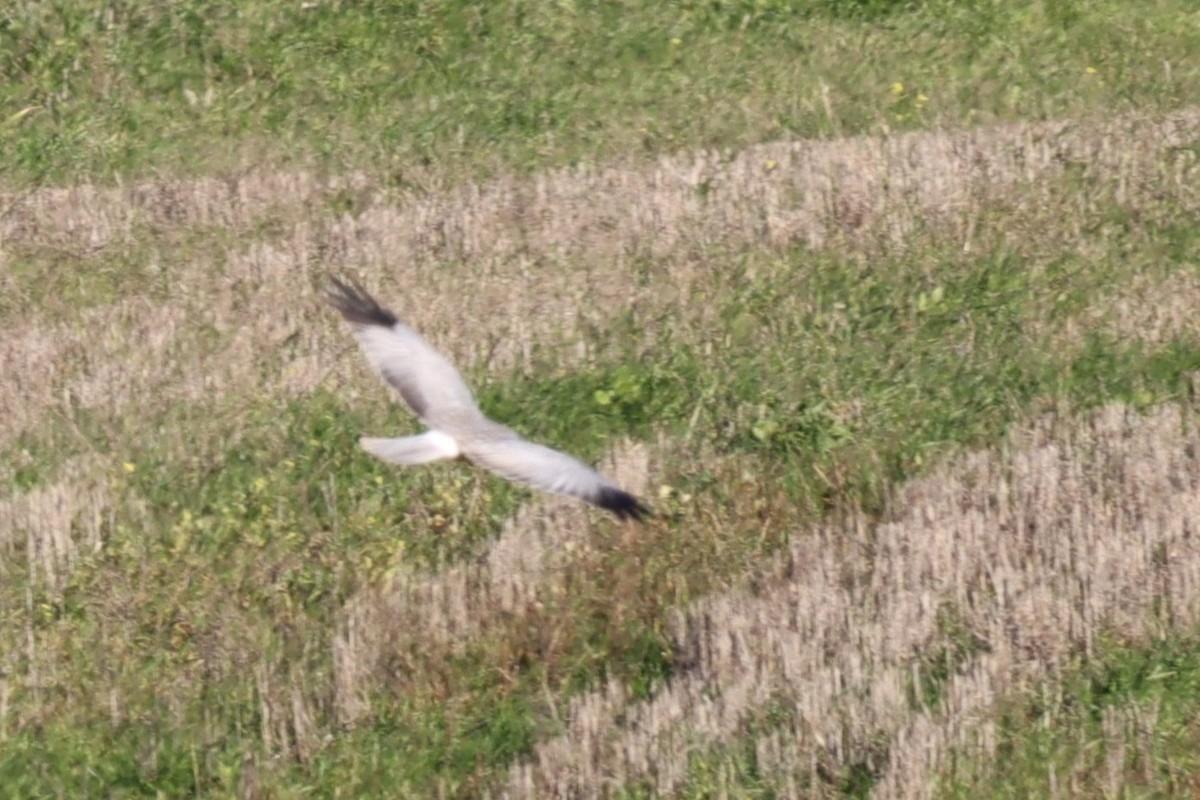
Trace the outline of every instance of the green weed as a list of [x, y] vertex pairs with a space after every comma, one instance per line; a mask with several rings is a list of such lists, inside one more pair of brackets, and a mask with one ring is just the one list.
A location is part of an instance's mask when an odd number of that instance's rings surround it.
[[420, 187], [429, 170], [460, 176], [699, 146], [736, 146], [769, 139], [970, 123], [982, 120], [1063, 117], [1093, 109], [1169, 109], [1196, 95], [1198, 75], [1189, 56], [1198, 48], [1189, 3], [1161, 1], [1132, 8], [1116, 2], [1021, 8], [988, 0], [925, 3], [830, 0], [805, 5], [752, 2], [613, 5], [521, 3], [487, 7], [465, 2], [308, 4], [261, 0], [230, 5], [196, 0], [157, 7], [88, 0], [67, 4], [16, 3], [0, 15], [0, 158], [18, 183], [160, 173], [226, 171], [261, 162], [383, 171], [393, 185]]

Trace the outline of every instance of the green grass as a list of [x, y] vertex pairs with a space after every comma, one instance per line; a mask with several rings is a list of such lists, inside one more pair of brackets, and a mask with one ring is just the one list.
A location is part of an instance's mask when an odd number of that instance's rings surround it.
[[[647, 697], [677, 670], [666, 629], [673, 609], [748, 575], [794, 531], [848, 506], [882, 511], [893, 488], [956, 450], [997, 445], [1011, 425], [1046, 408], [1074, 413], [1116, 400], [1140, 408], [1191, 397], [1200, 343], [1187, 335], [1156, 343], [1098, 329], [1072, 339], [1065, 331], [1137, 279], [1195, 272], [1200, 232], [1184, 199], [1167, 196], [1150, 210], [1102, 196], [1063, 222], [1056, 211], [983, 206], [974, 250], [932, 228], [871, 259], [840, 250], [703, 250], [696, 256], [721, 265], [694, 300], [712, 314], [628, 309], [588, 337], [593, 362], [566, 370], [551, 347], [519, 374], [468, 372], [486, 411], [529, 435], [594, 461], [620, 436], [674, 442], [654, 476], [675, 493], [651, 498], [663, 517], [640, 542], [620, 542], [615, 528], [597, 526], [597, 553], [580, 568], [578, 591], [486, 632], [457, 651], [417, 647], [395, 654], [394, 679], [354, 729], [339, 728], [333, 714], [331, 637], [345, 599], [402, 571], [434, 570], [476, 556], [530, 493], [456, 463], [403, 472], [372, 461], [356, 448], [359, 434], [410, 430], [408, 415], [376, 398], [355, 406], [324, 390], [286, 401], [241, 386], [228, 396], [113, 418], [80, 409], [48, 420], [0, 457], [9, 492], [47, 486], [70, 456], [102, 456], [117, 503], [99, 552], [83, 554], [61, 594], [31, 583], [26, 544], [17, 541], [0, 559], [0, 670], [23, 679], [42, 669], [35, 689], [18, 688], [9, 702], [42, 714], [19, 730], [0, 728], [0, 796], [231, 796], [251, 773], [275, 796], [473, 795], [562, 723], [555, 706], [614, 677]], [[68, 4], [20, 3], [0, 12], [0, 158], [8, 187], [268, 168], [369, 169], [371, 182], [418, 190], [482, 175], [791, 137], [1174, 109], [1199, 95], [1197, 14], [1190, 3], [813, 2], [796, 13], [772, 2], [638, 3], [217, 3], [123, 4], [88, 0]], [[1094, 757], [1099, 708], [1154, 701], [1162, 704], [1150, 757], [1194, 774], [1196, 643], [1185, 637], [1147, 646], [1114, 644], [1060, 683], [1053, 708], [1020, 698], [1006, 709], [999, 778], [963, 776], [947, 793], [1041, 794], [1047, 768]], [[224, 252], [278, 232], [267, 219], [261, 232], [171, 228], [136, 230], [127, 244], [93, 253], [62, 252], [51, 242], [8, 249], [0, 320], [57, 319], [131, 295], [160, 297], [172, 288], [147, 265]], [[263, 743], [264, 707], [258, 669], [303, 693], [321, 742], [305, 757], [279, 758]], [[731, 764], [744, 796], [771, 796], [771, 781], [752, 763], [752, 744], [697, 754], [685, 796], [712, 796], [716, 771]], [[914, 706], [937, 706], [944, 683], [972, 657], [974, 644], [947, 610], [944, 647], [927, 654]], [[837, 795], [865, 797], [886, 754], [805, 779]], [[1103, 195], [1084, 175], [1064, 179], [1059, 199]], [[768, 709], [746, 725], [748, 736], [788, 722]], [[33, 665], [24, 653], [30, 636], [53, 663]], [[173, 366], [202, 369], [221, 349], [196, 346], [197, 363]], [[330, 215], [357, 211], [350, 195], [334, 202]], [[643, 264], [647, 286], [659, 277], [654, 262]], [[1173, 792], [1187, 776], [1156, 784]]]
[[985, 0], [966, 2], [816, 2], [800, 4], [730, 0], [668, 4], [393, 2], [303, 4], [270, 0], [229, 4], [203, 0], [149, 5], [82, 0], [59, 4], [17, 2], [0, 15], [0, 162], [8, 164], [7, 183], [126, 178], [136, 175], [226, 171], [261, 162], [342, 169], [369, 167], [375, 177], [398, 186], [422, 187], [428, 175], [464, 176], [699, 146], [727, 147], [791, 136], [837, 135], [905, 128], [1179, 107], [1200, 91], [1200, 75], [1191, 56], [1200, 48], [1193, 6], [1184, 1], [1021, 4]]
[[[1009, 701], [999, 715], [996, 758], [987, 772], [972, 773], [972, 762], [965, 760], [963, 774], [950, 779], [939, 794], [945, 797], [1010, 798], [1051, 795], [1053, 774], [1061, 785], [1072, 785], [1087, 796], [1102, 796], [1109, 759], [1115, 758], [1116, 774], [1125, 782], [1129, 796], [1176, 797], [1194, 794], [1200, 772], [1200, 731], [1195, 712], [1195, 698], [1200, 690], [1200, 651], [1194, 632], [1181, 632], [1140, 644], [1113, 638], [1103, 644], [1093, 656], [1068, 668], [1057, 682], [1036, 687]], [[1105, 713], [1120, 720], [1115, 733], [1104, 729]]]
[[104, 726], [67, 730], [61, 722], [36, 731], [25, 731], [8, 741], [0, 757], [0, 796], [8, 798], [31, 798], [79, 796], [140, 797], [201, 795], [206, 792], [235, 793], [242, 764], [237, 751], [220, 751], [196, 742], [188, 732], [160, 727], [148, 742], [144, 725]]
[[[1069, 786], [1077, 796], [1105, 796], [1104, 774], [1115, 757], [1116, 771], [1130, 796], [1161, 797], [1190, 796], [1197, 786], [1199, 727], [1196, 720], [1194, 699], [1200, 686], [1200, 652], [1194, 631], [1183, 631], [1137, 643], [1109, 636], [1090, 657], [1079, 656], [1053, 678], [1009, 695], [997, 713], [997, 752], [995, 758], [982, 762], [961, 754], [936, 790], [936, 796], [947, 798], [1010, 798], [1047, 797]], [[770, 799], [782, 793], [782, 776], [761, 769], [753, 744], [754, 738], [793, 724], [787, 702], [779, 703], [780, 713], [769, 708], [744, 724], [744, 738], [732, 744], [696, 751], [689, 762], [689, 783], [678, 795], [693, 800], [723, 796]], [[796, 776], [798, 786], [810, 792], [847, 797], [866, 797], [887, 759], [886, 751], [880, 751], [846, 768]], [[1105, 729], [1105, 715], [1120, 720], [1115, 732]], [[632, 798], [652, 797], [650, 791], [633, 789], [626, 795]]]
[[[840, 507], [882, 508], [889, 488], [954, 450], [991, 444], [1042, 403], [1084, 409], [1115, 400], [1141, 406], [1186, 396], [1200, 364], [1200, 343], [1180, 340], [1159, 346], [1091, 335], [1072, 349], [1053, 346], [1060, 333], [1050, 322], [1103, 301], [1156, 239], [1132, 228], [1112, 248], [1122, 259], [1089, 264], [1070, 257], [1021, 256], [1005, 248], [970, 257], [934, 248], [888, 261], [866, 262], [798, 249], [779, 256], [751, 256], [721, 277], [716, 328], [665, 330], [654, 349], [634, 357], [641, 320], [631, 317], [595, 344], [608, 362], [564, 375], [548, 365], [541, 376], [495, 380], [480, 391], [484, 409], [503, 420], [524, 419], [523, 432], [589, 458], [616, 436], [687, 431], [718, 452], [742, 453], [757, 465], [761, 492], [789, 498], [785, 517], [792, 528]], [[213, 765], [238, 763], [240, 752], [257, 750], [258, 701], [240, 668], [219, 658], [233, 631], [252, 633], [283, 675], [297, 669], [316, 683], [328, 673], [334, 615], [352, 593], [401, 569], [432, 568], [472, 555], [528, 492], [455, 464], [410, 471], [389, 469], [356, 449], [358, 434], [411, 426], [400, 409], [375, 419], [320, 391], [282, 407], [229, 402], [162, 420], [164, 429], [211, 429], [206, 445], [188, 449], [133, 429], [116, 439], [116, 491], [144, 499], [148, 512], [124, 510], [103, 551], [75, 573], [65, 595], [34, 594], [44, 635], [69, 638], [62, 656], [83, 692], [119, 663], [125, 684], [142, 688], [124, 699], [127, 714], [179, 739], [171, 753], [201, 748]], [[549, 605], [525, 627], [485, 636], [460, 655], [416, 654], [402, 694], [377, 698], [372, 719], [301, 767], [274, 776], [283, 785], [376, 792], [380, 769], [418, 794], [440, 785], [470, 787], [552, 730], [543, 694], [570, 695], [616, 676], [647, 693], [673, 670], [664, 624], [671, 607], [735, 577], [780, 543], [779, 537], [730, 543], [694, 535], [686, 506], [663, 509], [680, 524], [639, 567], [649, 578], [622, 597], [584, 595]], [[102, 741], [109, 722], [100, 709], [84, 714], [63, 709], [76, 723], [23, 736], [6, 757], [31, 768], [24, 784], [51, 793], [80, 738]], [[139, 766], [137, 751], [148, 743], [131, 733], [110, 743], [118, 757], [111, 777], [179, 793], [221, 786], [214, 766], [202, 766], [200, 778], [169, 763]], [[666, 479], [720, 507], [732, 501], [703, 464], [678, 464]], [[936, 703], [938, 687], [965, 657], [952, 630], [944, 659], [929, 662], [921, 703]], [[118, 661], [94, 659], [116, 624], [130, 632]], [[870, 770], [825, 777], [855, 796]], [[632, 568], [615, 549], [601, 561], [603, 576]], [[572, 619], [572, 632], [552, 645], [548, 638], [554, 619]], [[86, 792], [96, 777], [70, 768], [72, 792]], [[682, 564], [687, 578], [685, 593], [663, 591]], [[1182, 248], [1179, 263], [1159, 269], [1187, 269], [1195, 250]], [[714, 342], [723, 344], [721, 360], [703, 355]], [[706, 387], [708, 399], [696, 415], [697, 387]], [[315, 707], [326, 710], [331, 699], [317, 690]]]

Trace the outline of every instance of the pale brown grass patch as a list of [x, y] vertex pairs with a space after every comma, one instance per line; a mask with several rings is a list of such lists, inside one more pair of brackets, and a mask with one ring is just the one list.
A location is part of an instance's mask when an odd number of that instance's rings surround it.
[[874, 236], [882, 232], [898, 247], [915, 224], [943, 215], [970, 227], [979, 199], [1007, 186], [1034, 191], [1024, 201], [1037, 204], [1036, 186], [1072, 168], [1118, 177], [1121, 202], [1150, 190], [1141, 179], [1166, 150], [1194, 143], [1200, 114], [1190, 108], [1151, 120], [1133, 115], [1113, 120], [1019, 123], [962, 131], [921, 132], [819, 141], [778, 142], [748, 147], [740, 152], [694, 151], [664, 156], [652, 162], [569, 167], [528, 178], [504, 178], [452, 188], [431, 182], [419, 191], [392, 195], [360, 175], [322, 179], [306, 173], [253, 172], [230, 178], [148, 184], [112, 189], [85, 186], [0, 198], [14, 206], [0, 226], [0, 234], [14, 242], [53, 240], [97, 248], [136, 229], [138, 225], [208, 225], [248, 232], [269, 219], [285, 221], [299, 216], [331, 216], [327, 204], [340, 195], [352, 194], [365, 209], [354, 216], [345, 215], [322, 255], [335, 257], [358, 246], [368, 262], [501, 261], [524, 254], [573, 256], [592, 253], [605, 260], [643, 251], [658, 256], [706, 243], [737, 241], [779, 245], [799, 241], [818, 248], [836, 233]]
[[1178, 339], [1200, 340], [1200, 315], [1196, 314], [1200, 306], [1200, 272], [1181, 272], [1156, 279], [1142, 275], [1103, 307], [1092, 310], [1093, 320], [1081, 323], [1080, 330], [1099, 330], [1121, 339], [1133, 339], [1152, 344], [1163, 343]]
[[[1200, 620], [1200, 548], [1190, 530], [1200, 508], [1200, 436], [1190, 412], [1168, 405], [1144, 417], [1112, 405], [1079, 422], [1048, 417], [1013, 435], [1006, 452], [965, 455], [899, 491], [889, 519], [876, 524], [860, 516], [794, 536], [789, 552], [768, 571], [775, 576], [756, 590], [709, 596], [680, 615], [675, 637], [683, 670], [646, 702], [630, 703], [627, 689], [617, 683], [573, 701], [564, 734], [539, 744], [531, 760], [515, 766], [501, 795], [601, 797], [614, 787], [641, 780], [665, 796], [686, 783], [690, 755], [736, 736], [750, 713], [770, 703], [786, 707], [791, 720], [757, 741], [759, 763], [787, 796], [807, 796], [817, 788], [799, 782], [864, 761], [883, 771], [872, 793], [881, 797], [928, 797], [951, 752], [987, 759], [995, 740], [990, 711], [996, 696], [1051, 679], [1073, 654], [1089, 652], [1102, 631], [1137, 641], [1166, 628], [1184, 629]], [[923, 677], [922, 655], [948, 646], [969, 635], [970, 649], [940, 690], [941, 702], [931, 708], [915, 705], [912, 689]], [[948, 611], [957, 620], [954, 631], [945, 628]]]
[[60, 594], [75, 563], [82, 557], [100, 550], [105, 529], [110, 525], [115, 512], [110, 480], [120, 465], [105, 463], [93, 457], [70, 460], [59, 471], [57, 481], [16, 493], [0, 500], [0, 550], [9, 564], [17, 561], [16, 554], [23, 553], [29, 567], [30, 587], [47, 590], [52, 597]]
[[[398, 655], [413, 651], [460, 652], [487, 627], [497, 627], [528, 615], [551, 596], [561, 597], [593, 545], [588, 510], [576, 501], [540, 496], [522, 507], [478, 557], [433, 573], [400, 573], [380, 586], [367, 586], [346, 604], [333, 646], [338, 720], [352, 724], [370, 711], [369, 696], [386, 684], [392, 671], [389, 665]], [[603, 468], [631, 492], [645, 494], [649, 469], [646, 445], [627, 442], [619, 446]]]
[[[1200, 114], [1190, 110], [1156, 120], [1016, 125], [977, 131], [763, 145], [736, 154], [686, 153], [639, 165], [583, 167], [522, 179], [397, 196], [356, 175], [328, 181], [305, 175], [263, 174], [107, 190], [90, 187], [32, 193], [3, 223], [2, 237], [19, 245], [103, 248], [136, 236], [160, 237], [157, 262], [172, 265], [163, 299], [139, 293], [51, 321], [35, 305], [12, 322], [0, 344], [0, 405], [13, 410], [0, 445], [84, 411], [110, 423], [150, 420], [172, 404], [189, 404], [199, 416], [218, 399], [285, 398], [329, 382], [348, 396], [385, 400], [387, 391], [367, 372], [340, 324], [311, 291], [325, 272], [354, 272], [456, 361], [501, 369], [586, 364], [619, 311], [637, 309], [649, 347], [659, 320], [700, 330], [714, 313], [711, 288], [736, 248], [831, 247], [862, 256], [910, 246], [919, 230], [968, 250], [985, 241], [979, 209], [1000, 202], [1028, 227], [993, 234], [1018, 240], [1036, 223], [1065, 239], [1077, 234], [1081, 216], [1062, 213], [1062, 191], [1044, 185], [1081, 175], [1118, 201], [1138, 204], [1165, 193], [1196, 208], [1188, 157], [1176, 153], [1200, 134]], [[748, 713], [783, 698], [797, 721], [758, 740], [760, 759], [797, 793], [792, 773], [831, 771], [859, 759], [882, 759], [871, 743], [883, 740], [890, 757], [878, 792], [920, 796], [952, 746], [991, 752], [986, 714], [996, 694], [1015, 681], [1039, 679], [1106, 625], [1140, 636], [1151, 622], [1142, 602], [1118, 608], [1106, 582], [1126, 568], [1143, 584], [1116, 584], [1174, 598], [1169, 623], [1195, 618], [1197, 577], [1146, 563], [1145, 544], [1188, 551], [1158, 505], [1194, 508], [1193, 465], [1167, 410], [1143, 424], [1111, 411], [1084, 425], [1050, 423], [1013, 442], [1014, 456], [966, 456], [900, 495], [893, 521], [878, 526], [862, 518], [799, 535], [762, 590], [719, 594], [683, 613], [675, 638], [685, 670], [661, 692], [637, 704], [620, 681], [570, 701], [565, 734], [540, 744], [531, 762], [513, 768], [508, 792], [593, 795], [632, 780], [648, 780], [666, 792], [686, 781], [688, 752], [734, 738]], [[330, 718], [352, 723], [367, 713], [366, 697], [391, 679], [382, 660], [408, 643], [453, 651], [478, 639], [485, 627], [542, 622], [537, 606], [565, 591], [568, 576], [628, 599], [624, 614], [653, 589], [669, 599], [680, 577], [659, 564], [662, 586], [639, 587], [636, 569], [610, 576], [601, 546], [634, 560], [655, 555], [657, 542], [587, 541], [595, 532], [576, 506], [539, 500], [512, 522], [478, 561], [365, 589], [347, 606], [334, 642], [332, 687], [264, 654], [266, 630], [242, 631], [233, 614], [208, 657], [216, 664], [238, 655], [260, 703], [264, 749], [303, 760], [312, 757]], [[87, 510], [109, 503], [68, 468], [51, 485], [10, 501], [13, 518], [38, 531], [29, 556], [40, 582], [61, 587], [80, 551], [104, 534]], [[937, 614], [945, 606], [988, 646], [946, 682], [943, 706], [913, 715], [907, 686], [922, 679], [919, 654], [944, 639]], [[719, 530], [711, 538], [778, 535], [792, 521], [773, 497], [774, 519], [759, 520], [751, 480], [726, 509], [700, 504], [688, 521]], [[698, 458], [732, 481], [739, 465], [662, 442], [633, 460]], [[1141, 327], [1167, 335], [1187, 324], [1182, 303]], [[172, 231], [189, 226], [233, 234], [180, 244]], [[164, 433], [176, 455], [192, 448], [187, 430]], [[4, 728], [9, 679], [0, 673], [0, 733]], [[331, 210], [344, 191], [356, 196], [353, 214]], [[113, 688], [112, 719], [121, 721], [123, 704]], [[1138, 533], [1112, 542], [1113, 526]], [[1146, 312], [1133, 299], [1129, 319]]]
[[[113, 470], [121, 468], [92, 456], [69, 460], [60, 467], [57, 480], [0, 498], [0, 590], [5, 608], [23, 610], [24, 625], [0, 627], [0, 742], [9, 735], [10, 699], [14, 689], [32, 691], [36, 697], [44, 681], [57, 670], [51, 653], [45, 652], [34, 622], [50, 604], [60, 602], [72, 573], [81, 561], [98, 553], [117, 513], [117, 500], [113, 491]], [[15, 570], [27, 569], [27, 580], [21, 581]], [[15, 587], [20, 587], [21, 596], [16, 595]]]
[[[614, 315], [631, 308], [644, 320], [645, 346], [652, 346], [657, 326], [673, 320], [702, 322], [713, 277], [726, 268], [724, 254], [740, 247], [833, 246], [869, 254], [906, 248], [916, 230], [972, 248], [979, 245], [981, 208], [999, 202], [1029, 219], [1012, 229], [1017, 241], [1035, 226], [1063, 226], [1062, 237], [1076, 236], [1082, 217], [1062, 208], [1056, 181], [1072, 175], [1105, 185], [1117, 202], [1150, 202], [1166, 193], [1188, 203], [1196, 194], [1186, 147], [1200, 135], [1200, 113], [1190, 109], [1156, 119], [1017, 124], [977, 130], [766, 144], [735, 153], [691, 152], [639, 164], [575, 167], [523, 178], [397, 194], [356, 175], [326, 179], [303, 173], [263, 173], [104, 189], [92, 186], [37, 191], [5, 199], [14, 206], [0, 222], [0, 240], [12, 246], [96, 250], [137, 239], [154, 255], [135, 268], [166, 291], [162, 300], [132, 296], [63, 321], [38, 318], [36, 297], [5, 332], [0, 369], [19, 378], [0, 389], [0, 404], [17, 409], [0, 438], [0, 447], [78, 402], [109, 414], [148, 414], [170, 402], [232, 391], [304, 393], [328, 375], [344, 336], [311, 291], [326, 273], [355, 272], [404, 317], [462, 364], [528, 368], [542, 350], [554, 364], [578, 364], [589, 359], [588, 334], [610, 329]], [[334, 211], [345, 196], [353, 198], [353, 214]]]

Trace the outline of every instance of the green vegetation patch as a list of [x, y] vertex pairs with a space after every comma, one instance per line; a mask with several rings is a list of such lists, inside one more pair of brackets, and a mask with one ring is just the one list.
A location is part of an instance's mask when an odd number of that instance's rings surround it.
[[946, 797], [1012, 798], [1051, 795], [1055, 786], [1071, 786], [1073, 793], [1090, 796], [1180, 797], [1194, 793], [1200, 768], [1200, 728], [1196, 714], [1196, 699], [1200, 690], [1200, 645], [1195, 636], [1183, 632], [1145, 643], [1129, 642], [1110, 636], [1094, 655], [1066, 669], [1059, 679], [1026, 691], [1000, 708], [997, 726], [997, 750], [993, 759], [958, 759], [955, 771], [946, 775], [939, 795]]
[[[383, 767], [418, 793], [449, 785], [467, 793], [557, 727], [551, 703], [616, 677], [646, 695], [675, 669], [666, 624], [672, 609], [741, 575], [803, 525], [844, 506], [885, 509], [888, 489], [954, 449], [991, 445], [1041, 405], [1082, 409], [1115, 400], [1143, 406], [1186, 396], [1200, 364], [1200, 344], [1185, 338], [1158, 343], [1114, 335], [1066, 336], [1066, 321], [1101, 302], [1142, 266], [1146, 231], [1129, 229], [1107, 259], [1024, 254], [1002, 246], [981, 255], [934, 247], [874, 262], [807, 251], [734, 257], [711, 295], [719, 299], [711, 325], [629, 318], [595, 342], [599, 360], [590, 368], [478, 380], [484, 410], [535, 437], [594, 461], [620, 435], [644, 438], [664, 430], [696, 449], [755, 465], [756, 496], [748, 498], [715, 463], [675, 454], [660, 474], [673, 493], [651, 497], [664, 516], [635, 542], [623, 541], [616, 527], [598, 529], [595, 552], [577, 564], [577, 591], [496, 626], [455, 654], [434, 646], [397, 654], [395, 684], [372, 698], [371, 714], [348, 733], [335, 725], [331, 654], [336, 615], [350, 595], [406, 569], [435, 569], [477, 554], [529, 492], [457, 463], [403, 471], [375, 461], [357, 449], [358, 435], [415, 429], [405, 410], [366, 414], [325, 391], [287, 402], [224, 399], [208, 409], [175, 408], [150, 425], [113, 431], [114, 490], [123, 500], [102, 549], [79, 565], [62, 595], [35, 590], [37, 635], [72, 682], [38, 698], [19, 692], [12, 700], [77, 724], [25, 733], [4, 750], [10, 765], [32, 758], [28, 776], [47, 792], [64, 780], [62, 753], [93, 737], [125, 752], [113, 760], [160, 786], [177, 772], [135, 767], [150, 739], [102, 738], [112, 721], [103, 701], [105, 687], [119, 686], [118, 716], [179, 740], [174, 747], [208, 753], [195, 772], [180, 772], [172, 791], [223, 785], [214, 770], [250, 754], [279, 786], [374, 786]], [[298, 687], [317, 728], [334, 738], [291, 766], [274, 768], [262, 742], [264, 679]], [[945, 652], [928, 663], [911, 702], [935, 706], [942, 682], [969, 663], [973, 651], [949, 615]], [[887, 756], [882, 750], [867, 763], [815, 777], [823, 785], [861, 794]], [[737, 517], [750, 507], [778, 521], [771, 536], [745, 535]], [[14, 610], [25, 578], [11, 568], [4, 578]], [[651, 323], [656, 344], [646, 349], [639, 331]]]
[[[996, 751], [990, 759], [974, 752], [957, 754], [935, 788], [939, 798], [1020, 798], [1049, 796], [1066, 785], [1082, 796], [1184, 797], [1194, 790], [1200, 763], [1200, 729], [1195, 716], [1195, 697], [1200, 688], [1200, 648], [1194, 634], [1180, 633], [1139, 643], [1108, 636], [1091, 656], [1079, 658], [1058, 674], [1002, 700], [996, 713]], [[784, 776], [760, 763], [755, 744], [758, 739], [792, 727], [791, 703], [783, 698], [746, 721], [738, 736], [729, 744], [697, 750], [689, 759], [688, 782], [678, 796], [693, 799], [732, 796], [750, 798], [778, 797], [790, 785], [821, 796], [866, 797], [887, 763], [886, 746], [864, 743], [859, 761], [845, 765], [818, 764], [816, 771]], [[650, 788], [630, 787], [624, 796], [631, 798], [654, 797]]]
[[[72, 456], [104, 457], [111, 466], [101, 548], [77, 554], [61, 587], [40, 583], [28, 540], [6, 541], [0, 564], [0, 670], [7, 694], [0, 726], [0, 796], [158, 795], [319, 794], [477, 795], [511, 763], [558, 729], [570, 697], [614, 678], [647, 697], [677, 670], [667, 625], [674, 609], [750, 574], [795, 531], [845, 506], [882, 512], [895, 485], [961, 448], [996, 446], [1010, 426], [1047, 408], [1070, 412], [1117, 400], [1139, 408], [1190, 397], [1200, 344], [1186, 332], [1143, 339], [1103, 310], [1130, 285], [1194, 272], [1200, 235], [1184, 198], [1169, 196], [1140, 208], [1113, 200], [1080, 169], [1079, 185], [1038, 195], [1055, 209], [979, 207], [971, 247], [934, 229], [865, 259], [856, 248], [775, 252], [692, 248], [691, 256], [717, 265], [687, 304], [621, 313], [586, 343], [592, 362], [567, 369], [551, 353], [522, 374], [469, 374], [486, 411], [534, 438], [594, 461], [622, 437], [661, 441], [649, 494], [661, 517], [634, 536], [615, 525], [595, 524], [590, 549], [572, 562], [569, 591], [494, 624], [458, 649], [425, 643], [391, 654], [353, 727], [338, 720], [332, 642], [345, 601], [402, 573], [433, 571], [477, 557], [530, 493], [457, 463], [398, 471], [360, 452], [357, 436], [414, 430], [407, 413], [369, 400], [353, 407], [330, 391], [285, 401], [245, 385], [187, 407], [164, 404], [113, 416], [77, 409], [26, 434], [3, 460], [10, 494], [54, 485], [57, 466]], [[1199, 32], [1192, 3], [838, 2], [568, 3], [81, 2], [18, 2], [0, 11], [0, 158], [9, 186], [306, 165], [341, 173], [366, 168], [373, 183], [416, 190], [495, 173], [796, 137], [1179, 108], [1200, 94]], [[1116, 745], [1111, 708], [1156, 714], [1152, 737], [1121, 768], [1171, 795], [1195, 769], [1193, 641], [1105, 652], [1043, 700], [1007, 710], [998, 785], [1038, 789], [1047, 770], [1089, 765]], [[281, 233], [265, 212], [262, 231], [135, 230], [120, 247], [96, 253], [61, 252], [43, 241], [6, 251], [4, 319], [56, 315], [167, 289], [170, 264]], [[913, 708], [937, 708], [946, 680], [969, 666], [978, 648], [947, 610], [942, 649], [933, 648], [909, 697]], [[744, 796], [770, 796], [771, 783], [740, 744], [695, 757], [690, 794], [704, 797], [728, 764]], [[815, 790], [863, 797], [887, 760], [886, 748], [868, 746], [862, 759], [806, 778]], [[221, 349], [190, 340], [173, 368], [203, 370]], [[746, 723], [747, 740], [789, 723], [784, 701]], [[952, 777], [963, 793], [988, 785], [983, 767]], [[350, 195], [335, 199], [330, 214], [356, 212]], [[658, 263], [640, 265], [650, 286]]]
[[1078, 115], [1096, 109], [1170, 109], [1200, 94], [1200, 76], [1192, 56], [1200, 47], [1193, 6], [1185, 0], [1015, 5], [994, 0], [911, 2], [825, 0], [804, 4], [742, 0], [671, 3], [284, 2], [280, 0], [146, 4], [85, 0], [71, 3], [10, 2], [0, 17], [0, 162], [10, 166], [6, 181], [22, 183], [232, 170], [253, 163], [322, 165], [339, 172], [368, 166], [398, 185], [423, 185], [427, 171], [458, 177], [697, 146], [737, 146], [769, 139]]

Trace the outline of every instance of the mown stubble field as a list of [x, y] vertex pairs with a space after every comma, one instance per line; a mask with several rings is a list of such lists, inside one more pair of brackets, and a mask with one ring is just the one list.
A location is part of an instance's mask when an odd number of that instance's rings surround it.
[[[885, 126], [815, 103], [820, 138], [754, 134], [754, 113], [738, 131], [685, 125], [685, 109], [663, 106], [661, 123], [679, 143], [617, 156], [577, 138], [532, 155], [518, 130], [494, 129], [496, 150], [441, 173], [435, 136], [405, 181], [370, 161], [372, 143], [349, 136], [348, 163], [223, 162], [203, 170], [162, 141], [125, 165], [134, 174], [159, 157], [176, 169], [114, 181], [85, 178], [114, 152], [85, 146], [71, 165], [23, 157], [0, 201], [0, 672], [0, 796], [878, 796], [1181, 795], [1197, 791], [1200, 559], [1194, 526], [1200, 495], [1196, 417], [1200, 112], [1167, 96], [1196, 77], [1178, 62], [1167, 79], [1147, 51], [1131, 48], [1123, 72], [1077, 70], [1104, 97], [1158, 86], [1147, 101], [1113, 109], [1049, 81], [1035, 96], [1056, 116], [1023, 115], [966, 66], [949, 70], [958, 93], [996, 102], [983, 121], [959, 110], [923, 120], [925, 88], [878, 80]], [[318, 290], [328, 274], [354, 274], [461, 366], [490, 416], [602, 465], [660, 512], [647, 526], [623, 524], [565, 500], [534, 495], [456, 463], [399, 472], [358, 451], [357, 437], [415, 427], [370, 373]], [[947, 59], [966, 58], [954, 17], [939, 34], [927, 17], [896, 11], [895, 23], [953, 43]], [[1138, 35], [1181, 48], [1159, 25], [1175, 7], [1161, 4]], [[834, 19], [827, 30], [883, 37], [875, 22]], [[995, 30], [1011, 35], [1029, 23], [994, 12]], [[750, 24], [743, 47], [771, 52]], [[156, 105], [127, 111], [153, 128]], [[1055, 42], [1083, 47], [1078, 31]]]

